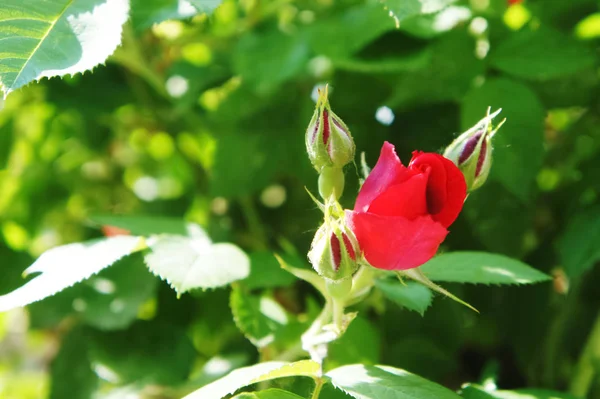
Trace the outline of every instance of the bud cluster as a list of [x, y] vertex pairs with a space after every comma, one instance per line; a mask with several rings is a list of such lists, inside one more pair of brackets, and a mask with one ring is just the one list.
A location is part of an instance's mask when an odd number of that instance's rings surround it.
[[344, 166], [353, 161], [355, 152], [355, 145], [349, 129], [345, 123], [332, 111], [328, 99], [328, 91], [326, 86], [324, 90], [320, 90], [315, 111], [308, 126], [305, 139], [308, 156], [312, 164], [319, 174], [318, 184], [319, 192], [325, 203], [323, 207], [325, 215], [324, 222], [315, 235], [308, 257], [317, 273], [329, 280], [340, 281], [352, 276], [358, 267], [357, 258], [360, 252], [356, 238], [350, 229], [346, 227], [343, 212], [337, 212], [341, 207], [338, 202], [343, 191], [345, 182], [343, 170]]
[[489, 107], [487, 115], [470, 129], [463, 133], [448, 146], [444, 152], [444, 156], [456, 164], [463, 174], [466, 182], [468, 191], [472, 191], [482, 186], [486, 181], [491, 169], [492, 155], [492, 148], [491, 141], [493, 137], [505, 121], [500, 122], [494, 129], [491, 121], [501, 112], [501, 108], [491, 115]]

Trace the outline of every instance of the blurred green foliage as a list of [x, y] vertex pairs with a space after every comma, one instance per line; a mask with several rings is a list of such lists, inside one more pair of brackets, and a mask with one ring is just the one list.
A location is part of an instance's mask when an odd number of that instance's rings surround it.
[[[425, 298], [412, 309], [401, 308], [377, 292], [358, 308], [360, 314], [342, 340], [331, 347], [331, 367], [357, 362], [401, 367], [456, 390], [465, 382], [492, 383], [504, 390], [529, 387], [566, 391], [600, 399], [600, 357], [581, 356], [586, 345], [600, 345], [600, 332], [591, 335], [600, 304], [600, 267], [600, 188], [599, 5], [597, 0], [530, 0], [508, 7], [504, 0], [417, 1], [291, 0], [190, 1], [209, 13], [182, 13], [177, 1], [131, 1], [131, 18], [124, 28], [122, 44], [104, 66], [74, 77], [53, 78], [9, 94], [0, 115], [0, 295], [22, 285], [21, 273], [42, 252], [54, 246], [101, 236], [99, 224], [119, 225], [106, 215], [170, 216], [201, 224], [215, 242], [234, 242], [250, 254], [252, 273], [233, 288], [193, 292], [181, 297], [143, 270], [141, 257], [133, 256], [96, 276], [96, 282], [111, 282], [124, 296], [113, 298], [91, 281], [23, 309], [0, 315], [0, 397], [8, 399], [49, 398], [178, 398], [242, 365], [299, 354], [293, 344], [318, 312], [320, 297], [307, 285], [282, 272], [269, 253], [283, 253], [294, 266], [308, 266], [304, 257], [321, 216], [304, 189], [316, 192], [316, 175], [304, 152], [304, 132], [315, 104], [311, 100], [317, 86], [329, 82], [331, 105], [350, 127], [358, 148], [372, 167], [384, 139], [393, 143], [405, 161], [413, 150], [440, 151], [459, 133], [483, 117], [488, 106], [502, 109], [507, 121], [496, 137], [491, 180], [470, 196], [442, 249], [488, 251], [511, 256], [555, 277], [553, 283], [525, 287], [449, 286], [481, 311], [478, 315], [447, 300]], [[344, 205], [352, 208], [358, 186], [358, 171], [348, 166]], [[518, 397], [473, 385], [464, 390], [464, 398]], [[305, 397], [312, 387], [302, 382], [284, 380], [275, 384]], [[182, 228], [163, 219], [159, 231]], [[285, 397], [273, 389], [252, 397]], [[322, 397], [345, 397], [327, 387]], [[149, 219], [142, 235], [160, 221]], [[530, 397], [547, 397], [542, 389]]]

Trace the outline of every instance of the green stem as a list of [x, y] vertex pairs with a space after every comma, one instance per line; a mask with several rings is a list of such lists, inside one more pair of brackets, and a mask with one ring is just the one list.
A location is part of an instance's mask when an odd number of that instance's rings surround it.
[[580, 397], [586, 397], [594, 379], [594, 375], [596, 374], [595, 363], [600, 362], [600, 313], [599, 313], [579, 360], [575, 370], [575, 373], [571, 381], [570, 390], [573, 395]]
[[337, 332], [341, 333], [343, 330], [343, 325], [344, 305], [344, 301], [334, 298], [333, 301], [333, 322], [336, 328]]
[[315, 384], [316, 384], [315, 388], [311, 397], [311, 399], [318, 399], [320, 395], [321, 390], [324, 383], [322, 378], [317, 378], [319, 379], [315, 379]]

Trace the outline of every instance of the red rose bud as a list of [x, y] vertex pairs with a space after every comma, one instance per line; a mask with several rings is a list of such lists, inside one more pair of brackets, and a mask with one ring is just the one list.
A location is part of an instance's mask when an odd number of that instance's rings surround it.
[[444, 156], [457, 165], [463, 174], [467, 185], [468, 191], [472, 191], [482, 186], [487, 179], [491, 168], [492, 158], [492, 149], [491, 140], [500, 127], [504, 123], [504, 119], [494, 130], [492, 124], [492, 119], [499, 114], [501, 110], [498, 110], [490, 115], [488, 108], [488, 115], [467, 131], [463, 133], [448, 146], [444, 152]]
[[339, 280], [352, 276], [358, 267], [356, 260], [358, 252], [358, 245], [353, 233], [345, 227], [332, 226], [325, 222], [317, 232], [313, 240], [308, 256], [310, 261], [317, 273], [323, 277], [333, 280]]
[[459, 215], [466, 197], [466, 183], [461, 171], [449, 160], [438, 154], [432, 153], [414, 152], [408, 167], [404, 166], [396, 154], [393, 144], [385, 142], [378, 161], [360, 189], [354, 209], [346, 211], [346, 221], [356, 238], [365, 260], [376, 268], [390, 270], [404, 270], [418, 267], [432, 258], [448, 233], [447, 229]]
[[320, 173], [324, 167], [330, 167], [341, 168], [353, 160], [355, 151], [355, 144], [348, 128], [342, 120], [332, 111], [328, 101], [327, 92], [327, 87], [323, 91], [319, 90], [319, 97], [317, 101], [316, 108], [306, 132], [306, 145], [308, 154], [311, 161], [316, 170]]

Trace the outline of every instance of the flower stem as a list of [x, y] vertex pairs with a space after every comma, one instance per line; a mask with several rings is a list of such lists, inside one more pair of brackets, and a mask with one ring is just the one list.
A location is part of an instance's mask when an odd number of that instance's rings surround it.
[[600, 313], [599, 313], [576, 367], [575, 373], [571, 381], [570, 388], [570, 392], [574, 395], [580, 397], [586, 397], [593, 381], [596, 372], [594, 364], [600, 361]]
[[318, 399], [320, 395], [321, 390], [324, 383], [322, 378], [316, 378], [315, 381], [316, 385], [312, 395], [311, 398], [312, 399]]
[[335, 326], [338, 333], [341, 333], [343, 330], [343, 325], [344, 305], [344, 301], [333, 298], [333, 322]]

